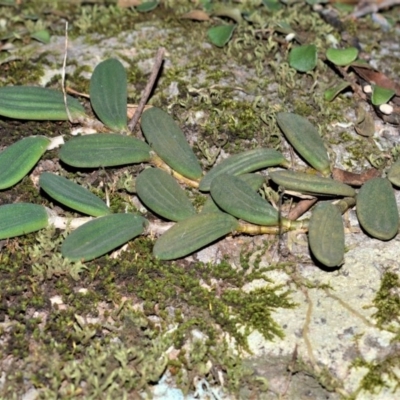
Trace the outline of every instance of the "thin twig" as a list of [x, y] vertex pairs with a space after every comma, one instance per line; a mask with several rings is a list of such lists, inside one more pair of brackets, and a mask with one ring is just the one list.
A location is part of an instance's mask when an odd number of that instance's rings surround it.
[[154, 65], [150, 77], [136, 111], [129, 123], [128, 126], [132, 133], [142, 113], [145, 106], [150, 95], [156, 80], [163, 61], [163, 58], [165, 50], [164, 48], [159, 48], [156, 55]]
[[66, 111], [68, 118], [71, 123], [73, 122], [72, 117], [69, 110], [67, 102], [67, 95], [65, 87], [65, 75], [67, 58], [68, 40], [68, 21], [66, 21], [65, 26], [65, 48], [63, 64], [62, 75], [62, 89], [64, 97], [64, 103]]

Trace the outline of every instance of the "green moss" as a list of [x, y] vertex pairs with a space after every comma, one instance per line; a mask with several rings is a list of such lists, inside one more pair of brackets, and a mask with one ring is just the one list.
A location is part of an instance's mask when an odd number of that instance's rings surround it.
[[373, 316], [381, 328], [388, 328], [391, 324], [400, 322], [400, 296], [399, 292], [400, 286], [400, 280], [398, 275], [392, 272], [385, 272], [381, 280], [380, 287], [373, 300], [373, 304], [377, 309]]

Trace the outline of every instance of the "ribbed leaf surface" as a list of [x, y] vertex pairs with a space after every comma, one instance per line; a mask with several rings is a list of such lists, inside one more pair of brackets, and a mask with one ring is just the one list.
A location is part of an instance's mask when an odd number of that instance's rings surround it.
[[90, 82], [90, 99], [93, 109], [99, 118], [106, 126], [115, 131], [127, 131], [127, 77], [125, 69], [121, 63], [116, 59], [111, 58], [99, 63], [94, 70]]

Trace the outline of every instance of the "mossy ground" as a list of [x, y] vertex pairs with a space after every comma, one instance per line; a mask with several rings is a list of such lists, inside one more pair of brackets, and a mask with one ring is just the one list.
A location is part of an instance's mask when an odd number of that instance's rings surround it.
[[[240, 265], [234, 268], [227, 259], [217, 265], [194, 262], [160, 262], [151, 256], [153, 241], [149, 238], [137, 238], [115, 259], [107, 257], [85, 264], [65, 262], [58, 253], [62, 234], [50, 228], [38, 234], [32, 234], [1, 243], [0, 270], [1, 369], [5, 372], [5, 381], [0, 388], [1, 398], [18, 398], [33, 385], [39, 390], [41, 398], [136, 398], [151, 387], [167, 369], [183, 392], [192, 391], [194, 378], [205, 378], [212, 384], [220, 385], [219, 374], [223, 375], [226, 391], [236, 393], [241, 390], [257, 398], [268, 386], [244, 366], [239, 355], [247, 349], [247, 334], [256, 328], [268, 339], [281, 338], [282, 330], [272, 318], [274, 309], [295, 307], [288, 291], [269, 281], [265, 288], [246, 293], [240, 291], [244, 284], [264, 277], [265, 270], [254, 263], [249, 267], [250, 254], [242, 253]], [[281, 147], [281, 136], [274, 119], [276, 111], [292, 111], [312, 118], [330, 142], [336, 141], [326, 133], [331, 122], [342, 120], [344, 110], [354, 106], [350, 98], [340, 97], [328, 105], [323, 99], [323, 90], [340, 78], [322, 62], [312, 74], [298, 74], [286, 64], [288, 47], [272, 40], [261, 40], [256, 31], [260, 27], [256, 23], [239, 25], [231, 42], [223, 50], [211, 47], [192, 56], [190, 64], [175, 63], [162, 77], [151, 101], [155, 105], [168, 108], [185, 130], [196, 129], [200, 139], [195, 150], [205, 166], [209, 149], [216, 145], [231, 153], [258, 146]], [[0, 6], [1, 13], [13, 23], [8, 27], [23, 38], [15, 44], [22, 47], [31, 41], [30, 33], [46, 26], [53, 34], [63, 35], [62, 18], [69, 16], [71, 40], [81, 35], [98, 47], [103, 39], [131, 30], [142, 23], [155, 23], [161, 29], [173, 30], [180, 39], [174, 39], [175, 57], [179, 58], [179, 46], [190, 45], [195, 47], [206, 40], [206, 27], [195, 25], [199, 35], [189, 35], [194, 22], [180, 20], [178, 16], [190, 9], [187, 1], [167, 1], [150, 13], [139, 14], [104, 1], [91, 5], [61, 1], [32, 1], [17, 8]], [[337, 33], [303, 3], [295, 4], [273, 15], [256, 2], [248, 1], [243, 6], [257, 9], [258, 15], [268, 28], [274, 26], [273, 19], [286, 22], [322, 49], [326, 46], [323, 36]], [[129, 202], [122, 189], [136, 172], [135, 166], [121, 171], [110, 170], [77, 175], [75, 171], [65, 171], [68, 176], [85, 184], [98, 194], [105, 195], [94, 183], [106, 179], [111, 192], [112, 211], [123, 210]], [[39, 56], [27, 52], [20, 58], [3, 63], [2, 85], [37, 83], [47, 65], [46, 54]], [[32, 134], [57, 135], [67, 132], [70, 126], [65, 123], [39, 123], [2, 120], [0, 124], [1, 145], [6, 146], [24, 136]], [[398, 277], [386, 276], [376, 300], [378, 323], [386, 324], [400, 316], [397, 300], [387, 300], [390, 292], [398, 287]], [[224, 67], [231, 61], [252, 72], [255, 78], [244, 86], [239, 85], [239, 92], [252, 94], [256, 99], [252, 102], [242, 100], [235, 89], [218, 84], [230, 75]], [[383, 377], [399, 362], [395, 353], [378, 365], [361, 361], [354, 366], [367, 366], [370, 370], [363, 389], [373, 391], [384, 385]], [[26, 177], [21, 183], [1, 194], [0, 203], [19, 201], [46, 202]], [[130, 65], [128, 80], [135, 83], [135, 92], [130, 91], [130, 102], [137, 102], [147, 79], [134, 62], [125, 58]], [[358, 158], [377, 149], [367, 142], [343, 136], [351, 153]], [[86, 66], [79, 66], [68, 80], [77, 91], [88, 92], [88, 81], [80, 77]], [[195, 127], [185, 123], [188, 112], [204, 111], [204, 123]], [[141, 57], [146, 60], [160, 46], [156, 41], [144, 41], [140, 45], [149, 52]], [[177, 82], [181, 93], [170, 101], [164, 91], [173, 82]], [[225, 334], [235, 339], [236, 351], [226, 343]], [[190, 89], [183, 72], [191, 68]], [[56, 295], [63, 301], [60, 305], [50, 304]], [[374, 28], [374, 38], [386, 35]], [[51, 84], [60, 84], [56, 75]], [[49, 159], [57, 157], [50, 153]]]

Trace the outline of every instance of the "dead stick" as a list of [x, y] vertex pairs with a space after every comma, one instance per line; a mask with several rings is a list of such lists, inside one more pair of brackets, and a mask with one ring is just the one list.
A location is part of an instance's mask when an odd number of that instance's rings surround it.
[[164, 48], [159, 48], [156, 55], [154, 65], [149, 79], [135, 113], [129, 123], [128, 126], [132, 133], [141, 115], [149, 97], [152, 90], [162, 64], [165, 50]]

